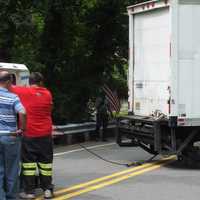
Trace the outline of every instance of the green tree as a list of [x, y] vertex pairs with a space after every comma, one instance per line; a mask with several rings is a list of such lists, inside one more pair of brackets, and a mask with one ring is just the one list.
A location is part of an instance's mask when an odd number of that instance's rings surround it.
[[84, 37], [85, 31], [85, 26], [81, 19], [84, 14], [87, 5], [82, 1], [50, 0], [47, 14], [45, 20], [44, 32], [43, 32], [41, 40], [40, 59], [41, 63], [47, 67], [42, 71], [46, 76], [48, 85], [52, 90], [55, 95], [55, 110], [54, 114], [56, 120], [63, 123], [67, 120], [79, 120], [83, 118], [86, 113], [87, 107], [86, 105], [88, 100], [88, 93], [87, 91], [83, 97], [82, 93], [87, 87], [84, 82], [84, 75], [82, 77], [83, 67], [87, 62], [85, 58], [87, 50], [87, 45]]
[[42, 71], [45, 76], [47, 85], [53, 91], [55, 105], [54, 108], [54, 119], [56, 123], [65, 123], [70, 121], [87, 120], [90, 115], [90, 107], [89, 102], [93, 101], [97, 93], [99, 87], [106, 82], [114, 88], [120, 89], [120, 94], [126, 95], [126, 77], [128, 50], [128, 18], [126, 14], [126, 6], [140, 1], [127, 0], [42, 0], [0, 0], [1, 11], [0, 12], [0, 61], [5, 62], [24, 63], [32, 70]]

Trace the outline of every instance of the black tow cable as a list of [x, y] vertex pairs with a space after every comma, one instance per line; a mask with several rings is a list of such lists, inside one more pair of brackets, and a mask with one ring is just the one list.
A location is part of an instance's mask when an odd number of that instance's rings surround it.
[[153, 155], [152, 157], [145, 161], [141, 162], [137, 161], [133, 161], [132, 163], [122, 163], [110, 160], [107, 159], [101, 156], [89, 149], [83, 145], [79, 143], [78, 145], [84, 149], [88, 152], [102, 160], [109, 163], [113, 164], [127, 167], [138, 166], [144, 164], [153, 160], [157, 155]]
[[134, 161], [130, 163], [122, 163], [110, 160], [107, 159], [99, 155], [86, 147], [80, 143], [77, 144], [88, 152], [102, 160], [109, 163], [117, 165], [122, 166], [128, 167], [139, 166], [152, 161], [158, 154], [153, 155], [153, 156], [146, 160], [141, 162], [137, 161]]

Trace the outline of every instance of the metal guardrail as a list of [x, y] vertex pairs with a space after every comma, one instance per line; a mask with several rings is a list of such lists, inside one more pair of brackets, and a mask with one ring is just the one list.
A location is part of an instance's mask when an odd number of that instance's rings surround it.
[[[86, 132], [90, 132], [95, 131], [96, 127], [96, 122], [87, 122], [83, 123], [75, 123], [64, 125], [59, 125], [53, 126], [53, 136], [65, 135], [70, 134], [82, 133]], [[0, 136], [6, 136], [11, 135], [11, 132], [9, 131], [0, 131]], [[113, 121], [109, 122], [109, 123], [107, 128], [111, 129], [116, 127], [116, 123]]]
[[[68, 134], [74, 134], [79, 133], [90, 132], [95, 131], [96, 127], [96, 122], [84, 122], [86, 123], [82, 123], [62, 125], [53, 126], [53, 136], [56, 136]], [[107, 128], [115, 128], [116, 126], [116, 124], [113, 120], [111, 123], [110, 121]]]

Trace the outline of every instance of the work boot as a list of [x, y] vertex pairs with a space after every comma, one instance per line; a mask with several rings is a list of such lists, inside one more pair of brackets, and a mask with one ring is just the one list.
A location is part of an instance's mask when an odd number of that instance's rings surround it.
[[19, 195], [20, 198], [23, 199], [35, 199], [35, 197], [36, 199], [35, 194], [29, 194], [25, 192], [21, 192]]
[[49, 199], [53, 198], [54, 194], [53, 196], [53, 191], [49, 189], [46, 189], [44, 192], [44, 199]]

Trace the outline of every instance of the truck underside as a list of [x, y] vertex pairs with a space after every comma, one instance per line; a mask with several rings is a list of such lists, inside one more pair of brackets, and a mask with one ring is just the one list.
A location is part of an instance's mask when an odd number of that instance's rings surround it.
[[135, 115], [130, 115], [118, 118], [117, 135], [117, 141], [118, 145], [123, 146], [139, 146], [149, 153], [156, 155], [156, 154], [169, 155], [177, 155], [178, 159], [182, 160], [188, 156], [194, 160], [199, 160], [198, 155], [199, 150], [197, 146], [195, 146], [196, 142], [200, 141], [199, 131], [200, 133], [200, 127], [177, 127], [174, 119], [173, 118], [169, 120], [164, 118], [159, 119], [152, 117], [147, 117]]

